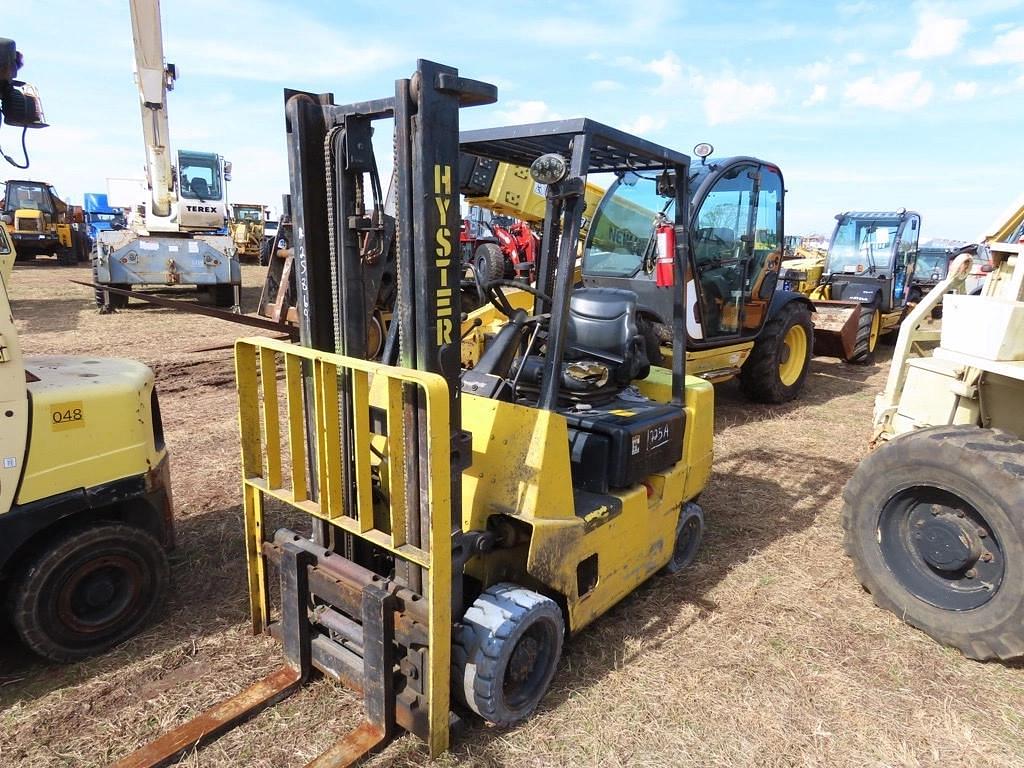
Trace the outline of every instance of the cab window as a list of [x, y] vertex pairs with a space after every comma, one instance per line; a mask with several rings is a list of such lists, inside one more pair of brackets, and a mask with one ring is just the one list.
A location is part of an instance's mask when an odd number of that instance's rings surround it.
[[754, 257], [754, 231], [756, 219], [757, 166], [750, 164], [741, 164], [726, 170], [702, 200], [692, 228], [692, 250], [703, 334], [706, 339], [740, 334], [743, 322], [745, 295], [750, 268]]
[[219, 161], [216, 155], [205, 156], [187, 155], [182, 152], [179, 156], [179, 172], [180, 190], [183, 197], [202, 201], [213, 200], [221, 200], [222, 194]]

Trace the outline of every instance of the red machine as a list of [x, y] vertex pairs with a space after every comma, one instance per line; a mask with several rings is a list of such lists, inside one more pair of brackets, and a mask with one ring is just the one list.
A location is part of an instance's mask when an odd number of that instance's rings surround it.
[[488, 233], [483, 236], [478, 235], [469, 219], [463, 219], [460, 240], [464, 265], [474, 269], [481, 284], [505, 278], [521, 279], [533, 283], [536, 278], [535, 269], [539, 239], [526, 222], [499, 219], [477, 222], [477, 226]]

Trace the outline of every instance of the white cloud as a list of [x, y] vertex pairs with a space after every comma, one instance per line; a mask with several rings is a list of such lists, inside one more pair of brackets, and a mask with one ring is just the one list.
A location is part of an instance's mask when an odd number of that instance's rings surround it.
[[826, 85], [822, 84], [816, 84], [811, 93], [802, 103], [803, 106], [807, 107], [816, 105], [824, 101], [828, 93], [828, 89]]
[[919, 15], [917, 31], [909, 47], [904, 52], [906, 56], [912, 59], [926, 59], [948, 55], [956, 51], [960, 46], [961, 40], [969, 25], [965, 19], [943, 16], [932, 10], [925, 10]]
[[598, 92], [608, 92], [620, 90], [624, 88], [624, 85], [620, 82], [612, 80], [603, 79], [605, 80], [597, 80], [591, 84], [591, 89]]
[[634, 120], [625, 122], [621, 125], [621, 129], [628, 133], [636, 134], [642, 137], [664, 128], [667, 124], [667, 119], [662, 116], [656, 116], [648, 114], [642, 114], [637, 116]]
[[776, 88], [768, 82], [745, 83], [734, 77], [729, 76], [704, 82], [704, 106], [707, 119], [711, 126], [742, 120], [747, 117], [755, 116], [772, 106], [777, 100]]
[[970, 100], [976, 95], [978, 86], [977, 82], [971, 81], [962, 81], [957, 83], [953, 86], [952, 93], [954, 98], [960, 100]]
[[809, 81], [820, 81], [828, 78], [834, 72], [834, 67], [831, 60], [822, 60], [816, 61], [797, 70], [798, 76]]
[[862, 16], [875, 10], [876, 6], [873, 2], [846, 2], [838, 4], [836, 9], [841, 16], [849, 17], [856, 16]]
[[657, 89], [660, 93], [677, 94], [684, 88], [684, 76], [682, 62], [676, 54], [670, 51], [661, 58], [653, 60], [644, 65], [644, 69], [657, 75], [661, 81]]
[[910, 71], [878, 78], [870, 76], [861, 78], [847, 85], [844, 98], [853, 105], [873, 107], [889, 111], [904, 111], [922, 107], [930, 101], [934, 89], [931, 83], [923, 79], [920, 71]]
[[560, 115], [554, 112], [544, 100], [527, 100], [525, 101], [510, 101], [505, 103], [505, 109], [497, 110], [494, 114], [499, 124], [505, 123], [510, 124], [518, 124], [556, 120], [561, 119]]
[[852, 51], [846, 55], [845, 59], [848, 64], [853, 65], [858, 65], [862, 64], [866, 61], [866, 57], [863, 53], [856, 51]]
[[973, 63], [988, 65], [1010, 63], [1024, 63], [1024, 26], [1018, 26], [997, 36], [993, 43], [985, 49], [977, 52], [972, 57]]

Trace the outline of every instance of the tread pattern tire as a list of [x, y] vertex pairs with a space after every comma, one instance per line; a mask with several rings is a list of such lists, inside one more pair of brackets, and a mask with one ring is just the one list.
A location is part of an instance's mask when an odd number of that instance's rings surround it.
[[474, 266], [477, 272], [479, 281], [484, 287], [492, 281], [504, 279], [506, 267], [505, 257], [498, 244], [490, 242], [479, 243], [474, 253]]
[[[942, 643], [959, 649], [966, 657], [978, 660], [1018, 658], [1024, 654], [1024, 442], [1007, 432], [971, 426], [940, 426], [909, 433], [887, 442], [862, 461], [843, 491], [844, 507], [842, 513], [845, 552], [852, 558], [857, 577], [878, 605]], [[904, 587], [885, 563], [878, 537], [879, 517], [885, 504], [898, 492], [909, 487], [935, 487], [952, 492], [972, 505], [992, 528], [1004, 556], [1004, 576], [990, 599], [978, 607], [964, 611], [946, 610], [923, 601]]]
[[[799, 395], [808, 373], [813, 345], [813, 324], [810, 308], [802, 301], [790, 301], [773, 317], [767, 321], [757, 338], [750, 354], [741, 369], [739, 376], [740, 387], [747, 398], [755, 402], [770, 404], [780, 404], [794, 399]], [[785, 337], [790, 328], [795, 325], [802, 326], [806, 335], [807, 347], [803, 368], [798, 378], [790, 385], [784, 384], [780, 377], [779, 369], [782, 357]]]
[[[499, 583], [488, 588], [477, 598], [464, 615], [452, 649], [453, 686], [456, 696], [479, 716], [498, 726], [508, 726], [528, 718], [547, 691], [556, 670], [564, 639], [564, 622], [560, 608], [549, 598], [511, 583]], [[539, 636], [537, 663], [532, 667], [524, 691], [514, 692], [510, 698], [506, 677], [519, 643], [529, 632], [534, 640]]]
[[58, 247], [56, 254], [58, 263], [61, 266], [72, 266], [76, 265], [78, 260], [74, 241], [71, 247]]
[[871, 332], [875, 315], [879, 312], [877, 300], [870, 303], [863, 304], [861, 308], [853, 350], [846, 362], [862, 365], [873, 364], [875, 348], [871, 346]]
[[[40, 656], [55, 662], [72, 662], [100, 653], [120, 643], [140, 630], [159, 609], [166, 595], [169, 579], [169, 566], [166, 553], [155, 537], [140, 528], [117, 524], [101, 524], [67, 533], [29, 564], [16, 579], [10, 597], [10, 615], [12, 623], [25, 645]], [[135, 597], [123, 607], [123, 612], [98, 629], [86, 630], [67, 624], [60, 607], [61, 587], [80, 569], [105, 559], [131, 563], [142, 579]], [[74, 610], [64, 607], [63, 613]]]
[[678, 573], [691, 565], [699, 552], [702, 543], [705, 526], [703, 511], [700, 506], [693, 502], [686, 502], [680, 509], [680, 515], [677, 523], [676, 534], [672, 556], [668, 563], [661, 569], [661, 573], [668, 575]]
[[273, 239], [265, 238], [261, 240], [259, 252], [258, 262], [260, 266], [269, 266], [274, 244]]

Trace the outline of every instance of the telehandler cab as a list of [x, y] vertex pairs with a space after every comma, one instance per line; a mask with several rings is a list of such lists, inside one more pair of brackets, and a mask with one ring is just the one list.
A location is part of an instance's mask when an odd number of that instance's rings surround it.
[[871, 362], [879, 337], [898, 328], [914, 300], [921, 298], [921, 290], [913, 291], [921, 219], [918, 213], [904, 209], [890, 212], [847, 212], [836, 215], [837, 222], [825, 258], [816, 264], [803, 259], [783, 265], [782, 278], [786, 285], [806, 286], [814, 306], [814, 354], [838, 357], [848, 362], [866, 364]]
[[[707, 483], [712, 460], [712, 384], [684, 374], [682, 353], [673, 357], [671, 371], [651, 366], [637, 325], [638, 297], [627, 289], [572, 288], [587, 174], [656, 173], [677, 243], [665, 260], [679, 287], [687, 259], [689, 157], [587, 119], [485, 130], [462, 136], [462, 152], [529, 168], [547, 190], [537, 283], [489, 284], [488, 296], [505, 320], [471, 371], [460, 368], [459, 107], [496, 101], [495, 87], [460, 77], [456, 69], [421, 60], [412, 78], [397, 81], [394, 96], [339, 107], [331, 95], [286, 91], [291, 191], [301, 345], [260, 338], [239, 340], [236, 355], [243, 454], [245, 529], [253, 629], [281, 639], [286, 663], [277, 672], [118, 762], [118, 767], [163, 765], [300, 687], [315, 669], [363, 693], [366, 721], [309, 766], [348, 765], [404, 728], [426, 741], [433, 756], [448, 748], [452, 708], [505, 726], [530, 716], [555, 675], [565, 635], [580, 631], [657, 571], [675, 572], [692, 562], [700, 542], [704, 516], [695, 501]], [[375, 218], [364, 209], [379, 187], [370, 137], [375, 121], [394, 119], [398, 299], [381, 364], [367, 360], [367, 324], [371, 314], [362, 274]], [[309, 516], [312, 533], [270, 528], [267, 497]], [[684, 291], [676, 289], [669, 324], [676, 350], [685, 350]], [[271, 571], [279, 574], [279, 602], [270, 604]], [[512, 288], [531, 298], [528, 309], [512, 305]]]
[[[705, 142], [694, 148], [702, 163], [690, 167], [689, 189], [688, 252], [684, 281], [677, 282], [677, 292], [685, 289], [686, 369], [716, 384], [737, 376], [744, 395], [757, 402], [782, 403], [798, 397], [807, 375], [813, 342], [812, 303], [803, 295], [782, 288], [778, 282], [784, 237], [784, 187], [781, 170], [772, 163], [750, 157], [709, 158], [713, 148]], [[640, 169], [621, 175], [608, 187], [595, 212], [585, 246], [582, 266], [583, 284], [588, 287], [612, 287], [636, 292], [642, 326], [652, 343], [654, 364], [679, 352], [668, 331], [675, 296], [666, 275], [659, 274], [660, 240], [673, 235], [664, 227], [665, 217], [674, 215], [674, 202], [662, 197], [657, 175]]]

